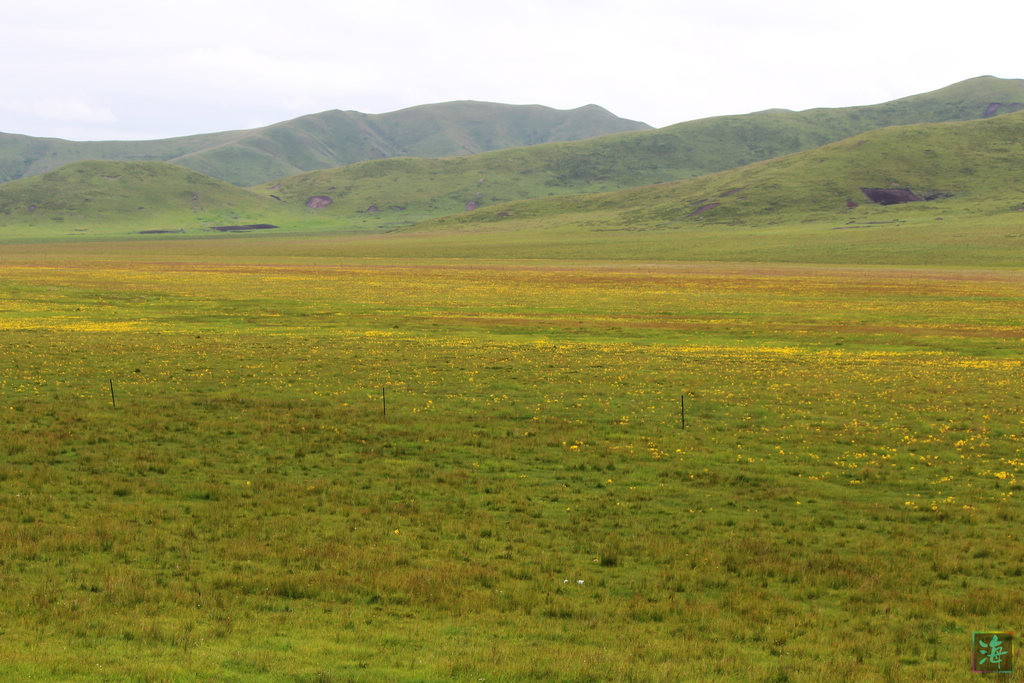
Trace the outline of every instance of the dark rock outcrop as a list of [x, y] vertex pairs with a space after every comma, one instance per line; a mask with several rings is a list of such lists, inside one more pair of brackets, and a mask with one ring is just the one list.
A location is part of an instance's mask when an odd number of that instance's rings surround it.
[[213, 226], [209, 229], [222, 232], [241, 232], [255, 230], [276, 229], [280, 226], [269, 224], [250, 224], [246, 225]]
[[891, 205], [919, 201], [923, 201], [923, 199], [908, 188], [860, 188], [862, 192], [873, 202], [882, 205]]

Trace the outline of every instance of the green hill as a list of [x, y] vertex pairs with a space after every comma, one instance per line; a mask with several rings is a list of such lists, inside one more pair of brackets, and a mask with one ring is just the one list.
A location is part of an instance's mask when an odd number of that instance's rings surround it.
[[979, 119], [1018, 108], [1024, 99], [1024, 81], [982, 77], [929, 93], [877, 105], [836, 109], [817, 109], [800, 112], [773, 110], [740, 116], [718, 117], [674, 125], [660, 130], [613, 135], [576, 142], [542, 145], [449, 159], [389, 159], [297, 175], [256, 188], [293, 204], [303, 204], [313, 197], [328, 197], [332, 203], [322, 211], [340, 221], [374, 207], [384, 215], [414, 219], [464, 211], [467, 206], [481, 207], [522, 198], [607, 191], [695, 177], [814, 148], [864, 132], [895, 125]]
[[127, 162], [87, 161], [68, 165], [41, 175], [0, 184], [0, 239], [47, 239], [69, 235], [94, 236], [135, 234], [153, 231], [208, 231], [211, 226], [268, 223], [286, 218], [284, 209], [276, 201], [176, 165], [160, 162]]
[[0, 133], [0, 182], [6, 182], [47, 172], [68, 164], [87, 160], [165, 161], [179, 157], [199, 148], [220, 145], [238, 135], [237, 133], [219, 133], [151, 141], [78, 142], [52, 138], [43, 138], [12, 134]]
[[[327, 256], [334, 248], [347, 255], [508, 258], [726, 260], [1022, 266], [1024, 257], [1024, 118], [1024, 112], [978, 121], [896, 127], [874, 131], [820, 148], [701, 177], [614, 192], [513, 201], [413, 224], [418, 217], [413, 208], [365, 207], [355, 220], [336, 221], [328, 212], [270, 198], [167, 163], [81, 162], [38, 176], [0, 185], [0, 240], [135, 235], [152, 230], [185, 231], [186, 236], [210, 235], [213, 226], [265, 223], [281, 225], [281, 230], [262, 234], [306, 234], [288, 248], [298, 255], [312, 249]], [[503, 153], [446, 161], [401, 159], [354, 165], [347, 173], [363, 172], [359, 192], [400, 183], [391, 166], [423, 165], [419, 177], [425, 196], [434, 191], [430, 171], [438, 162], [450, 165], [506, 162]], [[873, 203], [861, 188], [911, 192], [925, 200], [889, 206]], [[359, 241], [366, 230], [339, 230], [355, 226], [370, 229], [375, 238]], [[465, 184], [487, 190], [487, 175], [479, 185], [467, 174]], [[337, 242], [324, 243], [324, 234], [335, 234]]]
[[77, 161], [94, 160], [168, 161], [241, 186], [253, 185], [305, 171], [394, 156], [439, 157], [472, 154], [495, 149], [569, 140], [649, 128], [646, 124], [622, 119], [593, 104], [565, 112], [537, 105], [509, 105], [480, 102], [451, 102], [421, 106], [378, 115], [336, 110], [303, 117], [262, 128], [151, 141], [78, 142], [0, 133], [0, 182], [31, 176]]
[[[511, 179], [503, 189], [498, 176], [491, 177], [492, 201], [550, 194], [603, 191], [693, 177], [812, 148], [870, 130], [895, 125], [976, 119], [1018, 110], [1024, 100], [1024, 81], [983, 76], [928, 93], [874, 105], [797, 112], [776, 110], [698, 120], [649, 131], [645, 124], [620, 119], [593, 104], [566, 112], [539, 106], [517, 106], [478, 102], [454, 102], [421, 106], [379, 115], [334, 110], [260, 128], [150, 141], [77, 142], [0, 133], [0, 182], [31, 176], [81, 160], [168, 161], [241, 186], [253, 186], [309, 171], [335, 168], [365, 161], [398, 157], [435, 158], [473, 155], [489, 151], [530, 146], [527, 160], [512, 157], [506, 162], [520, 174], [524, 164], [541, 175], [537, 182]], [[455, 186], [430, 196], [438, 207], [450, 193], [460, 193], [453, 206], [474, 200]], [[376, 200], [362, 196], [355, 204], [399, 204], [413, 200], [384, 195]], [[465, 169], [470, 176], [488, 169]]]
[[[429, 247], [453, 256], [486, 253], [511, 257], [691, 259], [864, 263], [943, 263], [982, 266], [1024, 266], [1024, 112], [981, 121], [895, 127], [871, 132], [813, 150], [693, 179], [603, 194], [560, 197], [507, 203], [416, 225], [393, 253]], [[892, 205], [875, 204], [861, 188], [909, 191], [922, 200]]]
[[[389, 232], [388, 239], [350, 249], [402, 255], [486, 255], [490, 257], [641, 258], [871, 262], [965, 262], [1010, 265], [1019, 263], [1024, 200], [1020, 194], [1024, 111], [975, 121], [884, 128], [806, 151], [681, 181], [657, 182], [719, 160], [709, 153], [717, 141], [740, 157], [757, 145], [760, 153], [775, 154], [748, 131], [768, 124], [793, 131], [800, 144], [811, 144], [809, 131], [838, 130], [837, 120], [871, 125], [915, 111], [939, 118], [976, 112], [978, 86], [1020, 88], [1020, 82], [984, 78], [906, 101], [866, 108], [858, 117], [848, 110], [775, 111], [742, 117], [722, 117], [688, 124], [646, 133], [625, 133], [583, 142], [554, 143], [445, 159], [393, 158], [306, 173], [248, 191], [168, 163], [81, 162], [42, 175], [0, 184], [0, 239], [58, 238], [73, 235], [123, 235], [155, 230], [209, 233], [210, 226], [263, 223], [279, 224], [287, 232], [355, 234]], [[893, 206], [874, 205], [860, 188], [907, 189], [935, 201]]]

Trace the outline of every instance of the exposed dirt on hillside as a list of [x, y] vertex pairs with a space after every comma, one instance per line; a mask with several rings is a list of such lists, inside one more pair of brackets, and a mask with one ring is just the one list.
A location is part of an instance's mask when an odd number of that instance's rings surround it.
[[1011, 113], [1024, 109], [1024, 103], [1016, 102], [1008, 103], [994, 102], [989, 104], [983, 115], [984, 118], [988, 118], [996, 115], [1000, 113]]
[[862, 186], [861, 191], [873, 202], [882, 205], [891, 205], [924, 200], [908, 188], [863, 188]]
[[311, 197], [306, 201], [306, 207], [314, 209], [320, 209], [325, 208], [333, 203], [333, 199], [328, 196], [320, 195]]
[[695, 209], [688, 214], [687, 214], [686, 218], [692, 217], [698, 215], [715, 208], [721, 205], [719, 202], [712, 202], [700, 206]]

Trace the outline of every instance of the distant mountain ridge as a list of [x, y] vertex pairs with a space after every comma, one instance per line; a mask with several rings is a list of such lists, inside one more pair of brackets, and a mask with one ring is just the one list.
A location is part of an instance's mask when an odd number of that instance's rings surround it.
[[335, 109], [259, 128], [148, 141], [82, 142], [0, 133], [0, 182], [37, 175], [69, 163], [88, 160], [129, 161], [167, 161], [240, 186], [249, 186], [307, 171], [342, 166], [355, 162], [399, 156], [420, 157], [449, 157], [550, 142], [570, 141], [623, 132], [651, 129], [647, 124], [620, 118], [594, 104], [566, 111], [537, 105], [512, 105], [471, 101], [460, 101], [419, 106], [377, 115]]
[[[981, 76], [931, 92], [873, 105], [793, 111], [778, 109], [685, 122], [655, 130], [642, 123], [622, 119], [593, 104], [567, 111], [536, 105], [510, 105], [470, 101], [425, 105], [379, 115], [333, 110], [259, 128], [149, 141], [78, 142], [0, 133], [0, 183], [34, 175], [83, 160], [135, 161], [167, 161], [240, 186], [250, 187], [324, 169], [341, 169], [356, 163], [395, 158], [474, 158], [481, 153], [506, 151], [526, 158], [526, 171], [545, 174], [546, 193], [596, 192], [698, 176], [821, 146], [853, 135], [888, 126], [979, 119], [1013, 112], [1024, 106], [1024, 80]], [[515, 188], [515, 194], [497, 193], [491, 201], [522, 197], [522, 188]]]
[[302, 205], [313, 195], [331, 199], [324, 211], [340, 218], [371, 206], [406, 217], [458, 213], [468, 206], [481, 207], [512, 200], [559, 195], [605, 192], [697, 177], [820, 147], [859, 134], [892, 126], [977, 120], [1015, 111], [1024, 100], [1024, 80], [979, 77], [931, 92], [879, 104], [831, 109], [821, 108], [797, 112], [781, 109], [696, 120], [654, 130], [626, 133], [565, 143], [495, 151], [477, 155], [443, 159], [399, 158], [366, 162], [296, 175], [253, 189], [262, 194], [271, 194], [285, 202]]

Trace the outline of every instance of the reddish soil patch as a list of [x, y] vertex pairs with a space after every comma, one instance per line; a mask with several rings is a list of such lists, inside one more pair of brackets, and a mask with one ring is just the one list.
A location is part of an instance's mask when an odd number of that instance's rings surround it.
[[692, 217], [703, 213], [707, 211], [715, 208], [721, 205], [717, 202], [712, 202], [698, 207], [686, 216], [686, 218]]
[[312, 196], [307, 200], [306, 205], [308, 208], [317, 209], [325, 208], [333, 203], [333, 200], [327, 196]]
[[1008, 103], [994, 102], [989, 104], [985, 111], [983, 116], [986, 118], [994, 116], [999, 113], [1001, 109], [1005, 109], [1005, 113], [1010, 113], [1018, 111], [1024, 108], [1024, 104], [1018, 102]]

